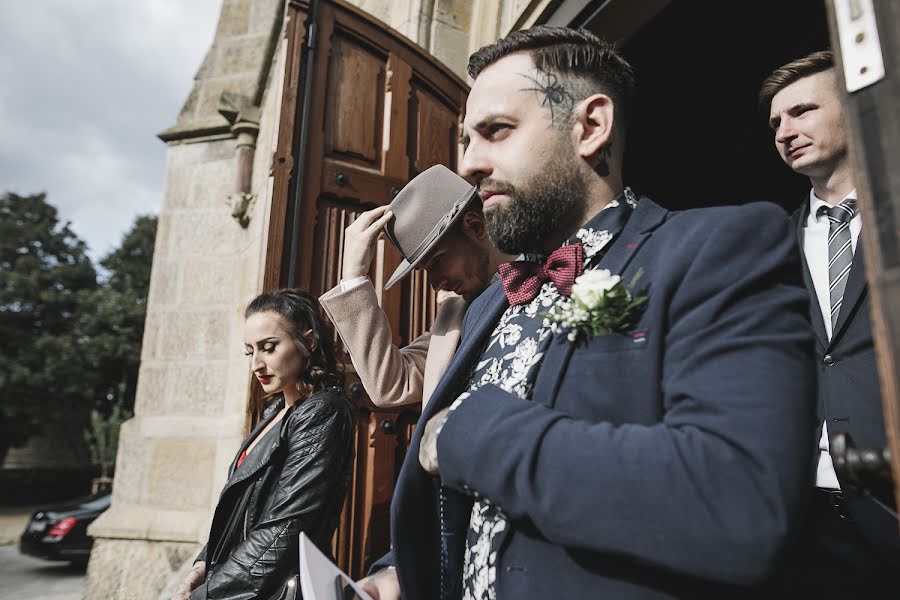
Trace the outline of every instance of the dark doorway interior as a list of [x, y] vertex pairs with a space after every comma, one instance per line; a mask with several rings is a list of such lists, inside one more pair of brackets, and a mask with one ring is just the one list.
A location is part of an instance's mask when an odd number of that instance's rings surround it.
[[806, 53], [829, 46], [827, 21], [822, 0], [727, 2], [719, 0], [675, 0], [622, 45], [623, 52], [638, 72], [638, 91], [626, 155], [625, 182], [638, 193], [646, 194], [671, 209], [766, 200], [775, 202], [792, 212], [808, 193], [808, 180], [791, 172], [776, 155], [766, 116], [757, 108], [756, 96], [760, 83], [771, 70]]

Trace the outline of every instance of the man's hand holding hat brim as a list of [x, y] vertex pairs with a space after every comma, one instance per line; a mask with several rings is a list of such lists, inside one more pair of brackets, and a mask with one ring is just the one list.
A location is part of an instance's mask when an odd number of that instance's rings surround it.
[[376, 242], [384, 227], [394, 216], [387, 206], [382, 206], [360, 214], [345, 230], [344, 245], [344, 254], [342, 268], [342, 281], [349, 281], [363, 276], [367, 276], [374, 256]]

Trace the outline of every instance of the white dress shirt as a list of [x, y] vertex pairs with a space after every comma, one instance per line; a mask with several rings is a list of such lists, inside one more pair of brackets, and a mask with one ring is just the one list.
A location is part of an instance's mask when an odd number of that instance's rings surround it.
[[[830, 208], [829, 204], [818, 198], [812, 189], [810, 195], [810, 210], [804, 234], [803, 246], [807, 264], [814, 287], [829, 341], [832, 336], [832, 331], [828, 263], [828, 238], [830, 225], [827, 215], [817, 216], [818, 209], [823, 206]], [[838, 481], [828, 449], [828, 441], [827, 424], [823, 422], [822, 433], [819, 443], [820, 453], [817, 469], [816, 483], [817, 487], [829, 489], [840, 489]], [[862, 224], [858, 212], [850, 221], [851, 246], [854, 254]], [[845, 198], [857, 198], [855, 188]]]
[[348, 280], [341, 279], [340, 284], [341, 292], [346, 292], [359, 286], [363, 284], [367, 279], [367, 275], [364, 275]]

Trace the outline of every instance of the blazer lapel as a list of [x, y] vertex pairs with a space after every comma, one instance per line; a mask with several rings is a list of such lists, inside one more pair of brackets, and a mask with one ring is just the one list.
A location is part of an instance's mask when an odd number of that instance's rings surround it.
[[484, 293], [484, 302], [476, 301], [469, 307], [469, 311], [478, 311], [471, 320], [463, 334], [460, 345], [452, 361], [434, 391], [420, 418], [420, 422], [425, 423], [428, 418], [456, 399], [445, 396], [460, 391], [460, 386], [466, 382], [460, 380], [468, 376], [473, 359], [477, 359], [477, 353], [481, 350], [487, 336], [492, 332], [502, 313], [509, 307], [499, 281], [490, 286]]
[[801, 257], [803, 279], [810, 297], [810, 319], [817, 343], [823, 351], [828, 346], [828, 338], [822, 314], [819, 305], [816, 289], [810, 273], [805, 252], [805, 231], [810, 208], [808, 198], [793, 216], [797, 220], [796, 225], [798, 246]]
[[[460, 345], [451, 363], [435, 389], [431, 399], [423, 409], [409, 444], [397, 481], [391, 503], [391, 525], [392, 547], [398, 564], [416, 565], [414, 574], [402, 569], [398, 574], [401, 580], [401, 588], [405, 590], [420, 589], [413, 582], [439, 575], [430, 559], [423, 562], [420, 544], [413, 543], [412, 537], [422, 532], [434, 530], [436, 543], [439, 537], [438, 520], [435, 509], [439, 480], [423, 471], [418, 460], [418, 453], [425, 425], [437, 412], [450, 404], [455, 400], [471, 370], [472, 361], [477, 360], [486, 338], [493, 330], [502, 313], [509, 306], [499, 281], [490, 286], [467, 310], [469, 321], [465, 322]], [[425, 546], [426, 551], [439, 552], [439, 546]]]
[[[238, 467], [236, 462], [240, 456], [257, 437], [260, 433], [277, 415], [280, 410], [273, 410], [266, 419], [261, 420], [242, 444], [231, 465], [229, 472], [229, 478], [222, 492], [223, 495], [229, 488], [250, 476], [262, 466], [268, 462], [278, 443], [263, 445], [262, 440]], [[280, 425], [266, 434], [268, 436], [275, 432], [277, 441], [280, 437]]]
[[865, 293], [866, 288], [865, 269], [862, 243], [861, 238], [857, 240], [857, 248], [852, 261], [852, 265], [849, 273], [837, 322], [831, 340], [832, 345], [838, 340], [848, 320]]
[[650, 235], [652, 231], [662, 223], [669, 211], [656, 204], [646, 197], [642, 197], [638, 203], [621, 233], [601, 259], [596, 268], [608, 269], [612, 274], [622, 274], [634, 256]]
[[[652, 202], [649, 198], [642, 197], [638, 203], [623, 230], [594, 268], [607, 269], [614, 274], [622, 274], [640, 248], [650, 236], [653, 230], [663, 222], [669, 211]], [[568, 341], [566, 332], [560, 332], [554, 335], [546, 352], [540, 369], [532, 396], [535, 401], [551, 406], [555, 403], [556, 394], [561, 383], [564, 367], [569, 360], [576, 344]], [[542, 378], [542, 374], [549, 375]]]

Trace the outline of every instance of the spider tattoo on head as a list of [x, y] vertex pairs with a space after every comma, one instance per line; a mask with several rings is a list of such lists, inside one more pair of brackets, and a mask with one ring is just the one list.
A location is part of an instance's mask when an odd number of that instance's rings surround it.
[[536, 87], [526, 88], [523, 91], [533, 91], [537, 94], [543, 96], [542, 106], [549, 108], [551, 120], [551, 125], [555, 124], [558, 109], [561, 114], [571, 110], [574, 105], [575, 100], [571, 93], [560, 83], [558, 77], [551, 72], [541, 71], [543, 81], [528, 74], [521, 75], [534, 83]]

